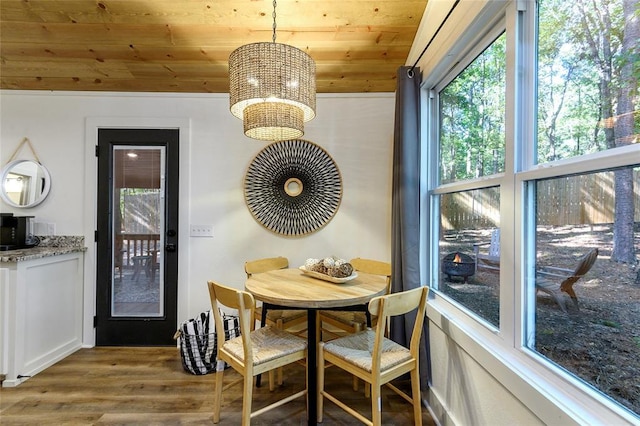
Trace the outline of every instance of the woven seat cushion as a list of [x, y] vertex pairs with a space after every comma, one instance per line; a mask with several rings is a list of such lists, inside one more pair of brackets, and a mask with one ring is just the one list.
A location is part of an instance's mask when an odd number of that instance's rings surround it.
[[[375, 336], [375, 331], [371, 330], [366, 330], [361, 332], [353, 334], [330, 341], [324, 344], [324, 350], [369, 372], [372, 372], [372, 353]], [[412, 359], [408, 349], [384, 337], [382, 352], [382, 356], [380, 368], [384, 371], [407, 360]]]
[[322, 311], [322, 315], [340, 322], [353, 327], [356, 324], [366, 325], [366, 316], [364, 312], [352, 311], [334, 311], [328, 310], [326, 311]]
[[[253, 350], [253, 362], [255, 366], [282, 356], [306, 349], [307, 345], [306, 340], [293, 335], [289, 333], [268, 325], [255, 331], [251, 332], [250, 336]], [[242, 341], [242, 336], [227, 340], [222, 347], [236, 358], [244, 361], [244, 353]]]

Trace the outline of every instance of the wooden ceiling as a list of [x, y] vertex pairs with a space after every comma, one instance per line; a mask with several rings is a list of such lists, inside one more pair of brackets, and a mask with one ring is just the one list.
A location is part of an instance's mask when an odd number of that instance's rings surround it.
[[[0, 0], [0, 89], [42, 90], [211, 93], [228, 93], [228, 56], [234, 49], [247, 43], [272, 40], [273, 0]], [[317, 63], [317, 92], [324, 93], [393, 92], [397, 67], [404, 65], [428, 0], [279, 0], [276, 7], [277, 42], [290, 44], [307, 52]]]

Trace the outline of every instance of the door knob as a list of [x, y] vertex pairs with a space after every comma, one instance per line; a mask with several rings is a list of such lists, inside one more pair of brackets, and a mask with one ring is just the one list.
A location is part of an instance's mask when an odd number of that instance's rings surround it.
[[165, 246], [165, 251], [170, 252], [175, 252], [176, 250], [176, 244], [172, 243], [167, 243]]

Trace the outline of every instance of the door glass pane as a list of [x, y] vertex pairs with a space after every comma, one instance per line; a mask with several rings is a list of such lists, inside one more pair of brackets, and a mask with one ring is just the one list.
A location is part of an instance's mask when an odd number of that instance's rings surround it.
[[113, 242], [113, 262], [111, 310], [113, 316], [126, 316], [159, 317], [164, 315], [163, 303], [164, 287], [163, 259], [164, 235], [161, 231], [164, 227], [164, 188], [165, 152], [164, 147], [127, 146], [114, 146], [112, 191], [113, 197], [112, 216]]

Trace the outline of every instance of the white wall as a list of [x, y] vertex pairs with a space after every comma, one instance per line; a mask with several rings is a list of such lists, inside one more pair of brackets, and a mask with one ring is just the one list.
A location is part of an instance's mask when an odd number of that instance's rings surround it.
[[[394, 94], [318, 95], [317, 117], [306, 125], [304, 138], [323, 147], [336, 162], [343, 178], [343, 198], [337, 214], [324, 228], [306, 237], [289, 238], [270, 233], [255, 221], [245, 205], [242, 186], [245, 171], [252, 159], [267, 144], [244, 137], [241, 122], [229, 113], [227, 95], [198, 95], [9, 91], [0, 91], [0, 163], [5, 164], [22, 138], [29, 137], [40, 159], [52, 175], [52, 185], [49, 197], [39, 206], [23, 211], [0, 203], [0, 211], [34, 215], [37, 221], [55, 223], [57, 235], [84, 235], [88, 248], [85, 267], [85, 345], [94, 344], [92, 324], [95, 281], [93, 268], [95, 252], [92, 241], [95, 224], [96, 161], [93, 153], [98, 127], [179, 127], [181, 131], [180, 165], [179, 296], [178, 321], [186, 319], [209, 307], [206, 280], [211, 279], [242, 287], [245, 277], [242, 264], [248, 259], [279, 255], [288, 257], [292, 266], [303, 264], [306, 258], [333, 255], [348, 258], [359, 256], [390, 260], [390, 206], [394, 108]], [[215, 238], [190, 238], [188, 232], [190, 224], [213, 224]], [[32, 158], [28, 149], [22, 149], [16, 158]]]

